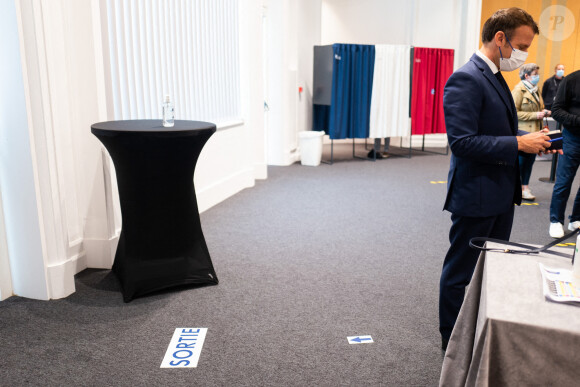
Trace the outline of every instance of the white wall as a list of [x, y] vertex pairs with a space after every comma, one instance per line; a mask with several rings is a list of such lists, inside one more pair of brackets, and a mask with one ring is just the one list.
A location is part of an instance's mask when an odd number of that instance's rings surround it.
[[204, 148], [197, 163], [194, 179], [199, 208], [201, 213], [245, 188], [252, 187], [257, 179], [267, 179], [267, 166], [266, 162], [263, 105], [262, 17], [263, 7], [262, 0], [243, 0], [240, 4], [239, 42], [240, 46], [240, 80], [242, 124], [221, 128], [212, 136]]
[[456, 66], [465, 63], [466, 49], [469, 58], [478, 46], [481, 6], [481, 0], [412, 0], [403, 2], [398, 0], [322, 0], [322, 44], [344, 43], [361, 44], [407, 44], [419, 47], [445, 48], [454, 49], [456, 53]]
[[[1, 75], [0, 107], [9, 109], [10, 114], [2, 115], [0, 128], [1, 156], [10, 159], [0, 165], [0, 179], [7, 227], [10, 279], [0, 277], [2, 288], [12, 279], [15, 295], [41, 299], [62, 298], [74, 292], [74, 274], [87, 267], [111, 268], [121, 223], [114, 168], [103, 146], [90, 132], [90, 124], [111, 118], [105, 88], [107, 80], [102, 42], [101, 4], [100, 0], [21, 0], [2, 2], [0, 22], [12, 39], [1, 39], [2, 44], [9, 44], [3, 52], [15, 53], [0, 60]], [[267, 176], [263, 122], [262, 53], [262, 0], [243, 0], [240, 15], [242, 117], [238, 124], [221, 128], [212, 136], [199, 158], [194, 178], [199, 208], [203, 211]], [[23, 54], [21, 62], [17, 55], [19, 46]], [[15, 32], [20, 27], [20, 44]], [[8, 265], [0, 260], [1, 269]]]
[[454, 68], [456, 69], [466, 63], [478, 47], [481, 13], [481, 0], [444, 0], [438, 1], [416, 0], [413, 45], [419, 47], [451, 48], [455, 50]]
[[[417, 0], [402, 1], [386, 0], [322, 0], [322, 26], [321, 41], [323, 45], [337, 43], [360, 44], [413, 44], [412, 39], [415, 20], [415, 4]], [[438, 1], [433, 3], [438, 4]]]

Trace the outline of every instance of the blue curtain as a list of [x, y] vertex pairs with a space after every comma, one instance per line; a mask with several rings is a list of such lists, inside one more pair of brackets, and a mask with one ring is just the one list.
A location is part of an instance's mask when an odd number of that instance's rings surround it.
[[368, 138], [373, 77], [374, 70], [375, 50], [374, 45], [334, 44], [333, 49], [334, 54], [332, 88], [329, 124], [329, 134], [331, 139], [358, 138]]

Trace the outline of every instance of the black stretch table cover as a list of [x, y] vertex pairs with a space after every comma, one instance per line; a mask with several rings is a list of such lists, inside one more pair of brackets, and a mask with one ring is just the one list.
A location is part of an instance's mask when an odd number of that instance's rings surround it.
[[193, 179], [196, 163], [203, 146], [216, 130], [215, 124], [205, 122], [176, 120], [173, 128], [163, 128], [161, 120], [128, 120], [96, 123], [91, 126], [91, 131], [104, 145], [111, 156], [116, 170], [122, 217], [122, 229], [112, 269], [120, 281], [125, 303], [144, 294], [172, 287], [187, 285], [209, 285], [218, 283], [201, 227]]

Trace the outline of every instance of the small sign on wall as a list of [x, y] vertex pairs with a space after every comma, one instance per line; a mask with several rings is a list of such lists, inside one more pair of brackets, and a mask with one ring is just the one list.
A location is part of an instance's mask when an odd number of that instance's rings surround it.
[[198, 362], [208, 328], [176, 328], [167, 350], [164, 358], [161, 364], [160, 368], [193, 368], [197, 367]]

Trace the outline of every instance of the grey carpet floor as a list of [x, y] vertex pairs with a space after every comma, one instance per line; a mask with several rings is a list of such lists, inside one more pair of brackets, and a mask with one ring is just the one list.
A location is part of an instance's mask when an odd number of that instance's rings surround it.
[[[116, 278], [107, 270], [87, 269], [76, 276], [76, 293], [64, 299], [46, 302], [14, 297], [0, 303], [0, 386], [86, 386], [437, 386], [442, 360], [437, 312], [438, 284], [442, 261], [448, 246], [449, 214], [441, 211], [447, 186], [435, 182], [447, 180], [449, 156], [417, 153], [410, 159], [394, 157], [378, 161], [352, 160], [350, 144], [336, 144], [334, 165], [269, 167], [269, 177], [200, 215], [204, 232], [220, 282], [219, 286], [163, 292], [123, 303]], [[517, 207], [512, 241], [542, 244], [552, 241], [547, 233], [552, 184], [539, 182], [538, 177], [549, 175], [550, 162], [536, 162], [532, 178], [532, 190], [538, 197], [535, 205]], [[173, 332], [176, 327], [206, 327], [208, 332], [197, 369], [159, 369]], [[347, 336], [372, 335], [374, 344], [348, 345]], [[367, 152], [359, 145], [357, 152], [363, 156]], [[329, 159], [329, 147], [325, 146], [324, 157]]]

